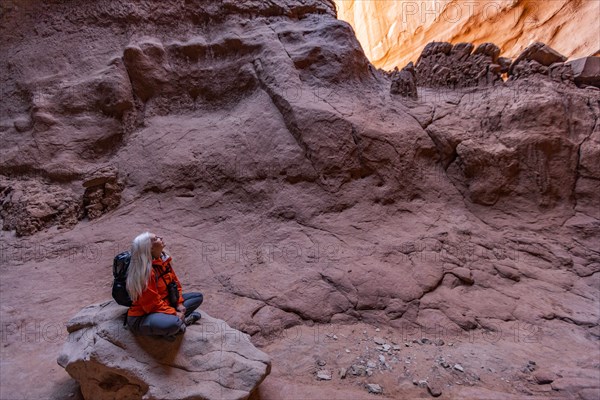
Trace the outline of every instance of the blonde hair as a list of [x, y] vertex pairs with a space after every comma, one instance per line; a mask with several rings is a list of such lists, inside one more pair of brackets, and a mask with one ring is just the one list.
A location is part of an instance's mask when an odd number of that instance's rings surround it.
[[152, 267], [151, 242], [151, 232], [144, 232], [136, 237], [133, 241], [131, 251], [131, 259], [127, 274], [126, 287], [132, 301], [136, 301], [147, 287], [149, 278], [150, 278]]

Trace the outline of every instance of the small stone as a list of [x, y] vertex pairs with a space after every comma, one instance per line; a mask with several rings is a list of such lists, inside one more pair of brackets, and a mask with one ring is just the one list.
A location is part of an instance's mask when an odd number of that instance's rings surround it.
[[405, 347], [410, 347], [410, 344], [407, 342], [404, 343]]
[[326, 365], [326, 361], [322, 360], [317, 360], [317, 365], [321, 366], [325, 366]]
[[421, 338], [420, 343], [423, 344], [431, 344], [431, 341], [427, 338], [423, 337], [425, 338]]
[[449, 344], [448, 342], [448, 346], [452, 346], [450, 347], [454, 346], [454, 343], [450, 342]]
[[426, 388], [428, 384], [429, 383], [425, 380], [419, 380], [417, 386], [419, 386], [421, 388]]
[[456, 364], [452, 367], [456, 370], [461, 372], [465, 372], [464, 371], [463, 367], [459, 364]]
[[326, 370], [319, 370], [317, 373], [317, 379], [320, 380], [331, 380], [332, 378], [331, 372]]
[[384, 364], [385, 362], [385, 357], [383, 355], [379, 355], [379, 359], [380, 363]]
[[373, 375], [373, 371], [371, 369], [367, 369], [366, 371], [366, 375], [369, 376], [369, 377]]
[[444, 368], [449, 368], [450, 366], [446, 361], [442, 361], [441, 363], [440, 361], [440, 366], [442, 366]]
[[436, 385], [432, 385], [431, 383], [427, 383], [427, 387], [428, 391], [432, 397], [439, 397], [442, 393], [441, 389]]
[[345, 349], [346, 354], [347, 353], [350, 353], [350, 350], [349, 349]]
[[347, 369], [342, 367], [339, 371], [339, 375], [341, 379], [345, 379], [347, 374]]
[[551, 372], [547, 371], [538, 371], [534, 373], [534, 377], [535, 381], [538, 385], [549, 384], [553, 382], [554, 380], [554, 376]]
[[379, 337], [374, 337], [373, 339], [376, 344], [381, 345], [385, 344], [385, 340], [383, 338]]
[[333, 335], [333, 337], [331, 337], [335, 340], [339, 340], [338, 339], [337, 335]]
[[380, 385], [376, 384], [366, 384], [366, 387], [369, 393], [377, 394], [381, 394], [383, 391]]
[[356, 364], [355, 364], [350, 367], [350, 372], [352, 375], [359, 376], [364, 375], [366, 372], [366, 370], [364, 366]]
[[367, 364], [367, 368], [376, 368], [376, 363], [372, 361], [368, 361]]
[[446, 343], [440, 338], [439, 338], [435, 340], [434, 343], [437, 346], [442, 346]]
[[386, 352], [388, 352], [391, 348], [392, 347], [388, 344], [384, 344], [382, 347], [382, 350]]
[[393, 345], [392, 348], [394, 351], [398, 351], [401, 350], [401, 346], [397, 345]]
[[378, 328], [375, 329], [376, 332], [380, 332], [380, 329]]

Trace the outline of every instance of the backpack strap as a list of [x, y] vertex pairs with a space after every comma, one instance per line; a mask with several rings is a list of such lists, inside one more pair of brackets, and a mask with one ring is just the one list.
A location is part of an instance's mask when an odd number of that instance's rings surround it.
[[[168, 284], [164, 276], [168, 273], [172, 271], [170, 264], [168, 264], [167, 269], [163, 270], [161, 265], [159, 264], [152, 264], [153, 268], [155, 268], [155, 270], [159, 270], [160, 274], [160, 275], [155, 278], [158, 283], [158, 279], [161, 278], [165, 284], [168, 290]], [[170, 297], [168, 296], [168, 294], [166, 298]]]

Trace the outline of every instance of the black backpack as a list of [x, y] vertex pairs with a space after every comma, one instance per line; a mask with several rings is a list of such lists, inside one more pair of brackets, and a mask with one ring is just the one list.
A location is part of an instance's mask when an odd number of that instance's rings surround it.
[[131, 255], [129, 251], [125, 251], [115, 256], [113, 263], [113, 274], [114, 278], [112, 290], [112, 296], [119, 305], [130, 307], [132, 305], [132, 301], [126, 288], [127, 273], [131, 258]]

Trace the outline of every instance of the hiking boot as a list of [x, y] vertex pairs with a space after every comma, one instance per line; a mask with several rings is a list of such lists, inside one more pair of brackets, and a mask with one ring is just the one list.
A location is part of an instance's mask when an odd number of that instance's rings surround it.
[[201, 318], [201, 314], [199, 312], [193, 311], [195, 312], [190, 313], [190, 315], [185, 318], [185, 325], [191, 325], [193, 324]]

